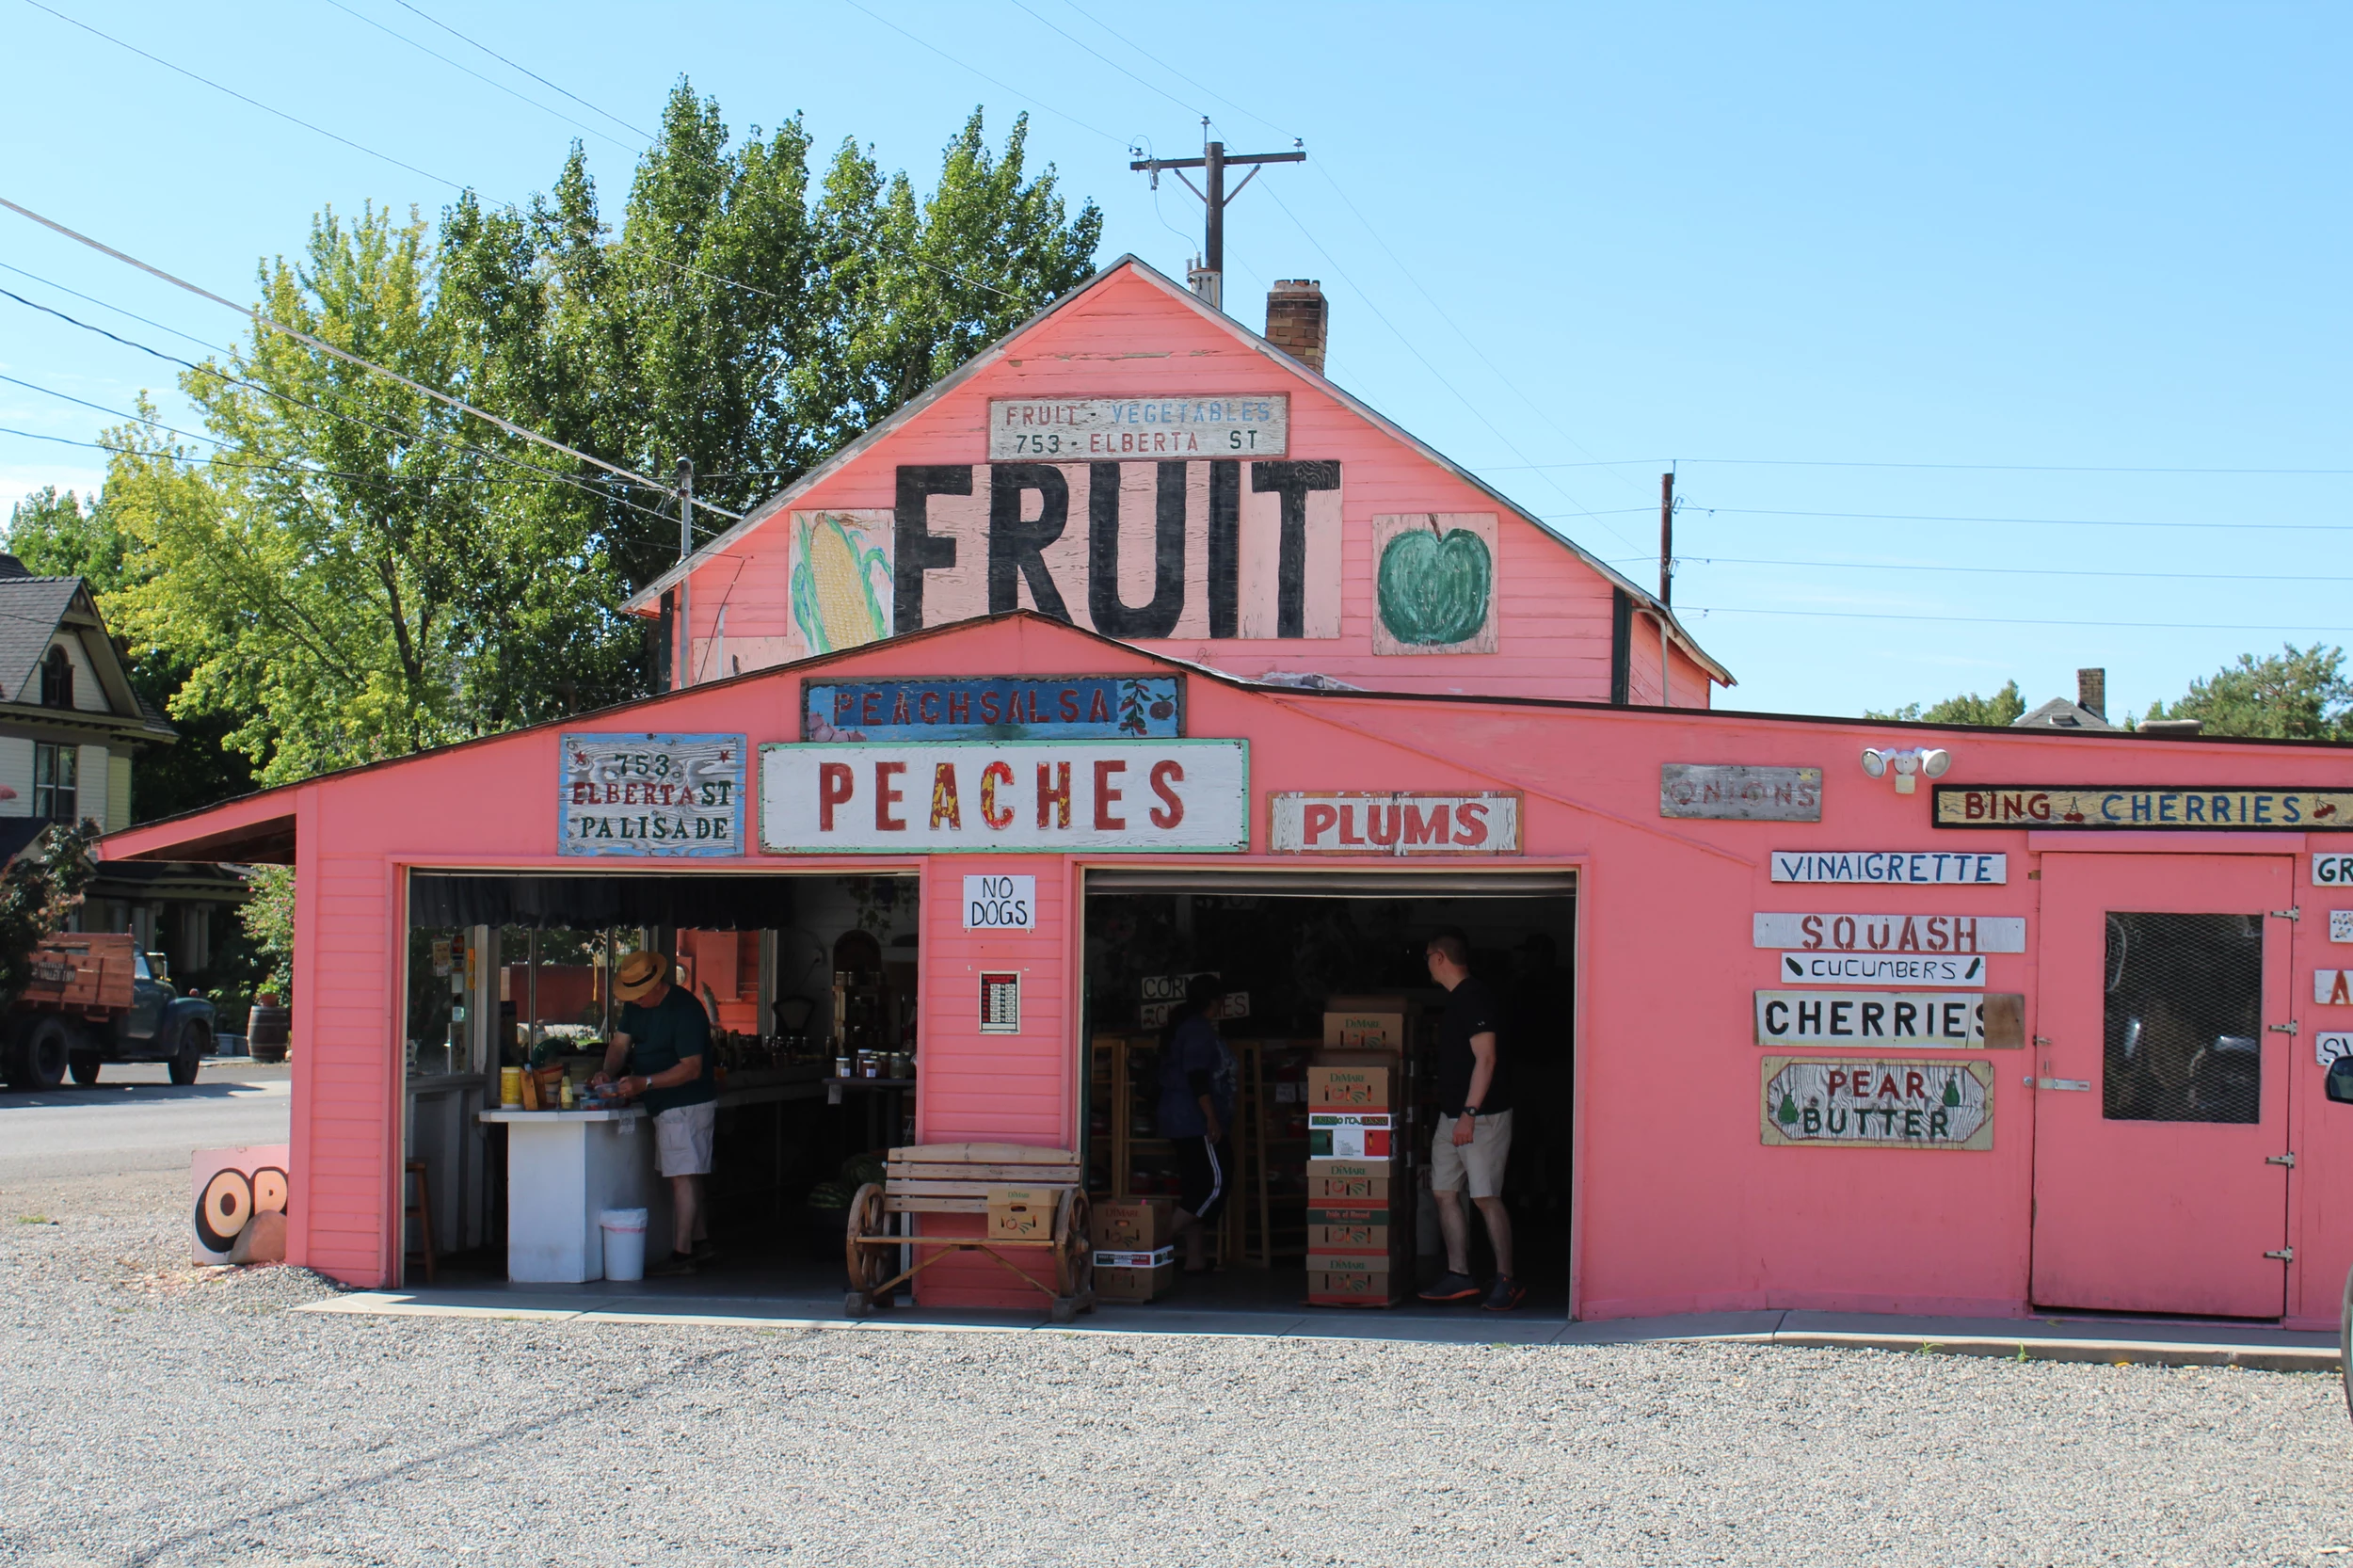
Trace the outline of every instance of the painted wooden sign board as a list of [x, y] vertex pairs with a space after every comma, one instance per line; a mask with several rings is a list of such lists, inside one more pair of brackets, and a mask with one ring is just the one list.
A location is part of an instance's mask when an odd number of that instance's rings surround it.
[[1993, 1064], [1975, 1061], [1848, 1058], [1839, 1059], [1768, 1056], [1762, 1060], [1761, 1141], [1769, 1146], [1790, 1145], [1966, 1150], [1980, 1151], [1993, 1148]]
[[2025, 952], [2026, 922], [2025, 917], [1984, 917], [1970, 915], [1927, 915], [1757, 912], [1753, 917], [1753, 944], [1756, 947], [1805, 951], [1912, 953], [2020, 953]]
[[1221, 460], [906, 465], [896, 470], [896, 506], [791, 514], [786, 520], [791, 635], [728, 643], [745, 669], [985, 616], [1026, 608], [1117, 640], [1338, 639], [1341, 632], [1342, 465], [1337, 461]]
[[966, 875], [963, 880], [963, 930], [1035, 931], [1037, 923], [1036, 876], [1022, 874]]
[[1950, 988], [1982, 988], [1987, 983], [1988, 960], [1981, 954], [1935, 956], [1931, 955], [1833, 952], [1784, 952], [1777, 966], [1780, 982], [1792, 985], [1913, 985]]
[[1414, 513], [1376, 515], [1372, 520], [1375, 604], [1372, 648], [1376, 655], [1496, 653], [1500, 644], [1496, 604], [1499, 556], [1498, 522], [1496, 514]]
[[2353, 909], [2333, 909], [2329, 912], [2329, 940], [2333, 943], [2353, 943]]
[[1962, 997], [1928, 993], [1765, 989], [1754, 993], [1755, 1043], [1763, 1046], [1795, 1044], [1850, 1044], [1902, 1048], [2018, 1048], [2024, 1046], [2024, 994], [2007, 993]]
[[1158, 396], [991, 400], [986, 456], [992, 461], [1280, 457], [1288, 454], [1289, 400], [1286, 392], [1175, 398]]
[[1670, 818], [1792, 822], [1820, 822], [1822, 770], [1811, 768], [1715, 764], [1666, 763], [1661, 765], [1660, 816]]
[[1276, 792], [1269, 794], [1269, 846], [1271, 853], [1408, 856], [1517, 855], [1522, 850], [1521, 796], [1516, 792], [1433, 793], [1415, 792]]
[[744, 853], [744, 812], [746, 741], [744, 734], [713, 734], [566, 732], [559, 735], [559, 854], [592, 856], [738, 856]]
[[2007, 882], [2007, 855], [1939, 851], [1775, 852], [1770, 855], [1770, 879], [1777, 883], [1853, 883], [1904, 885], [2001, 885]]
[[2315, 1036], [2315, 1053], [2317, 1064], [2325, 1068], [2340, 1057], [2353, 1054], [2353, 1032], [2320, 1032]]
[[2327, 852], [2313, 854], [2311, 858], [2311, 880], [2314, 887], [2339, 887], [2353, 888], [2353, 854]]
[[856, 681], [804, 680], [801, 739], [819, 742], [922, 742], [1032, 739], [1172, 739], [1183, 736], [1184, 677], [1167, 676], [1079, 676], [1061, 678], [952, 678]]
[[949, 853], [1017, 851], [1239, 852], [1248, 847], [1248, 742], [1241, 740], [1175, 740], [1153, 742], [1022, 742], [916, 744], [774, 743], [761, 747], [760, 840], [768, 853]]
[[2353, 970], [2323, 968], [2313, 971], [2313, 1002], [2320, 1005], [2353, 1005]]
[[2097, 786], [1937, 786], [1933, 790], [1932, 823], [1940, 828], [2072, 828], [2151, 831], [2287, 831], [2353, 829], [2353, 792], [2301, 789], [2168, 788]]

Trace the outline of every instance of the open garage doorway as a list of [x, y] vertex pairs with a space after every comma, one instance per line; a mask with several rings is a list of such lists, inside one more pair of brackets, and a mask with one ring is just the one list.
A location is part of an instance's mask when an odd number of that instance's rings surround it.
[[[1433, 981], [1424, 956], [1432, 936], [1451, 931], [1468, 942], [1472, 972], [1494, 989], [1505, 1019], [1501, 1048], [1514, 1123], [1499, 1193], [1515, 1232], [1515, 1274], [1530, 1289], [1522, 1311], [1566, 1316], [1572, 1209], [1577, 900], [1575, 872], [1284, 872], [1102, 870], [1086, 876], [1081, 1072], [1086, 1176], [1096, 1214], [1128, 1214], [1129, 1233], [1098, 1237], [1097, 1292], [1230, 1308], [1354, 1304], [1424, 1311], [1415, 1292], [1446, 1269], [1429, 1162], [1439, 1101], [1437, 1028], [1447, 992]], [[1216, 1272], [1187, 1275], [1155, 1227], [1176, 1208], [1187, 1177], [1168, 1120], [1163, 1050], [1193, 976], [1214, 976], [1212, 1013], [1234, 1065], [1233, 1117], [1220, 1155], [1224, 1209], [1206, 1229]], [[1471, 1272], [1483, 1282], [1495, 1269], [1483, 1224], [1470, 1222]], [[1103, 1271], [1106, 1256], [1125, 1252], [1149, 1275]]]

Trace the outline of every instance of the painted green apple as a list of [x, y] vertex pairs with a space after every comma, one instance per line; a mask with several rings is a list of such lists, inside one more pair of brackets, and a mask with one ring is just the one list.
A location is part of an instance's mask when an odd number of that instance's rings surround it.
[[1377, 576], [1378, 608], [1384, 625], [1401, 643], [1433, 648], [1459, 643], [1476, 636], [1488, 620], [1494, 566], [1488, 547], [1477, 534], [1461, 528], [1441, 535], [1434, 529], [1410, 529], [1393, 536], [1383, 551]]

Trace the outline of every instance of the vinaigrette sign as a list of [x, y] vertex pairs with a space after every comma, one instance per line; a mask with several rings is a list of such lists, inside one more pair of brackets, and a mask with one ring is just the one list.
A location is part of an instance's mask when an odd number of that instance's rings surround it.
[[559, 854], [596, 856], [736, 856], [744, 853], [744, 810], [746, 738], [740, 734], [616, 733], [571, 732], [560, 735]]

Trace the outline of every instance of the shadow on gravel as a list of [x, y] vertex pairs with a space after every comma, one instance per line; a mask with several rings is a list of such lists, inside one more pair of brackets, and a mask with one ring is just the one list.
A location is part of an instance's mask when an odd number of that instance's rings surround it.
[[167, 1084], [135, 1083], [115, 1084], [103, 1081], [89, 1086], [63, 1086], [52, 1091], [0, 1091], [0, 1110], [77, 1107], [141, 1106], [174, 1100], [216, 1101], [232, 1098], [262, 1098], [289, 1092], [283, 1087], [262, 1082], [216, 1082], [182, 1086]]

